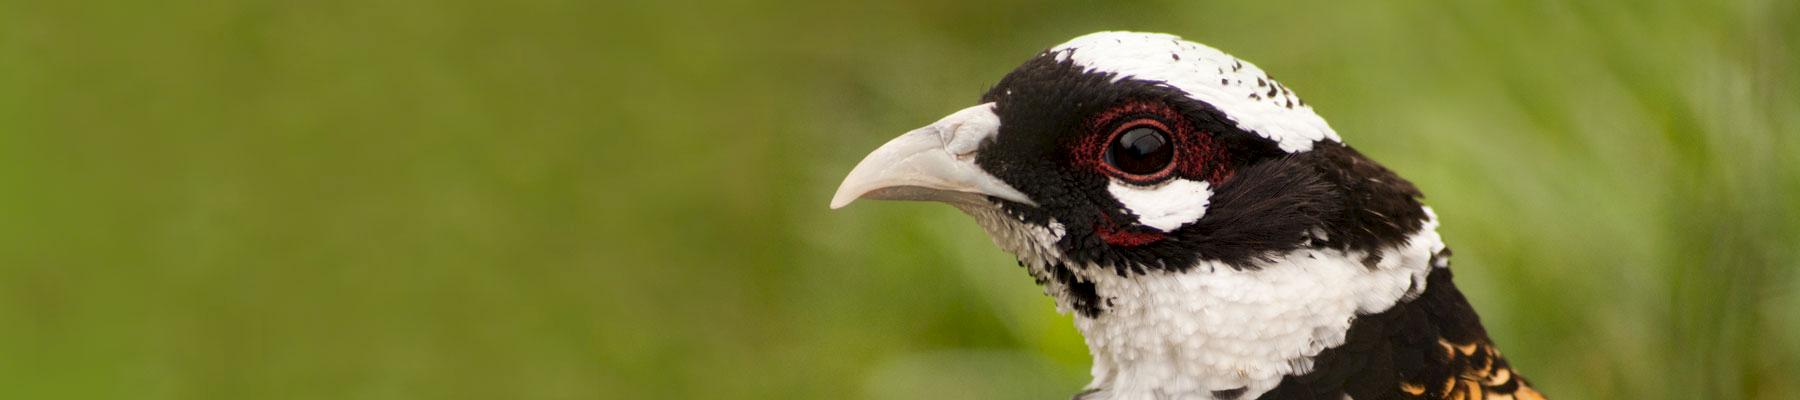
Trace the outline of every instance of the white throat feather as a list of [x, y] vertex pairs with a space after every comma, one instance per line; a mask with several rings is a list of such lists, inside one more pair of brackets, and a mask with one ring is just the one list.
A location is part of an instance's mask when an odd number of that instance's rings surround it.
[[[1380, 313], [1423, 292], [1433, 265], [1431, 258], [1445, 248], [1436, 230], [1437, 218], [1427, 206], [1425, 224], [1404, 242], [1381, 248], [1378, 264], [1365, 265], [1365, 252], [1308, 247], [1273, 256], [1255, 268], [1238, 269], [1216, 261], [1205, 261], [1183, 272], [1153, 269], [1145, 273], [1120, 275], [1109, 265], [1070, 265], [1077, 281], [1091, 284], [1107, 309], [1093, 317], [1076, 314], [1076, 324], [1093, 356], [1092, 381], [1083, 400], [1159, 398], [1210, 399], [1215, 391], [1238, 391], [1236, 398], [1251, 399], [1277, 386], [1284, 377], [1310, 372], [1315, 355], [1343, 343], [1353, 320], [1358, 316]], [[1062, 258], [1056, 244], [1066, 233], [1059, 222], [1045, 228], [1026, 223], [997, 208], [959, 207], [975, 217], [1001, 248], [1014, 253], [1055, 299], [1060, 312], [1069, 313], [1074, 302], [1066, 285], [1051, 279]]]

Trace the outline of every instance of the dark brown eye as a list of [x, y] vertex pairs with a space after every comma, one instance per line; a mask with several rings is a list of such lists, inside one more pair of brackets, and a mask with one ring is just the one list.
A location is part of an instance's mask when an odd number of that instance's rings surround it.
[[1148, 176], [1164, 171], [1172, 163], [1174, 152], [1169, 137], [1165, 132], [1149, 124], [1126, 128], [1123, 133], [1117, 134], [1104, 155], [1107, 164], [1126, 174]]

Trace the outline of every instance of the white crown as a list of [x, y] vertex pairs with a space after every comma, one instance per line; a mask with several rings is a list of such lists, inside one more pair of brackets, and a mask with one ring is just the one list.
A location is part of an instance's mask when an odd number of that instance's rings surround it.
[[1274, 81], [1254, 65], [1208, 46], [1184, 40], [1174, 35], [1131, 32], [1098, 32], [1078, 37], [1049, 50], [1058, 61], [1071, 61], [1087, 70], [1117, 74], [1115, 80], [1130, 79], [1161, 82], [1184, 92], [1188, 97], [1212, 105], [1236, 123], [1238, 127], [1276, 142], [1282, 150], [1292, 153], [1310, 151], [1313, 142], [1321, 140], [1341, 141], [1336, 132], [1286, 87]]

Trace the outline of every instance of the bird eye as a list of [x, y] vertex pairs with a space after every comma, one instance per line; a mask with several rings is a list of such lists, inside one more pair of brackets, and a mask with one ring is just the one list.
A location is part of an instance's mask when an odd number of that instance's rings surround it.
[[1125, 128], [1122, 133], [1115, 135], [1105, 154], [1105, 162], [1119, 171], [1127, 174], [1145, 176], [1157, 174], [1166, 170], [1173, 160], [1174, 152], [1168, 136], [1165, 132], [1151, 125], [1140, 125]]

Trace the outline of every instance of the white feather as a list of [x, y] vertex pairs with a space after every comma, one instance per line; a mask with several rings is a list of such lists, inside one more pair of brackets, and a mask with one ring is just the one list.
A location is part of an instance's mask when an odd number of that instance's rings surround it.
[[1383, 259], [1373, 270], [1360, 263], [1363, 253], [1332, 250], [1301, 250], [1283, 255], [1258, 270], [1236, 270], [1223, 265], [1201, 265], [1185, 273], [1156, 272], [1124, 278], [1097, 267], [1082, 270], [1096, 285], [1097, 293], [1112, 306], [1097, 318], [1078, 317], [1076, 321], [1094, 357], [1092, 388], [1102, 389], [1086, 399], [1210, 398], [1212, 391], [1246, 388], [1239, 398], [1254, 398], [1276, 386], [1284, 376], [1308, 373], [1314, 357], [1322, 351], [1342, 344], [1355, 316], [1381, 312], [1425, 289], [1431, 257], [1443, 248], [1434, 216], [1402, 246], [1383, 250]]
[[1154, 186], [1141, 186], [1123, 182], [1115, 179], [1108, 185], [1108, 192], [1138, 218], [1138, 223], [1167, 232], [1171, 232], [1183, 225], [1199, 220], [1205, 214], [1207, 205], [1212, 194], [1208, 182], [1176, 178]]
[[[1093, 382], [1087, 387], [1098, 390], [1081, 397], [1086, 400], [1172, 398], [1209, 399], [1213, 391], [1246, 389], [1238, 398], [1254, 398], [1278, 385], [1284, 376], [1303, 374], [1312, 369], [1312, 359], [1324, 350], [1341, 345], [1355, 316], [1383, 312], [1404, 299], [1411, 299], [1426, 289], [1426, 278], [1433, 267], [1432, 256], [1444, 249], [1435, 214], [1426, 207], [1427, 221], [1403, 244], [1382, 250], [1382, 259], [1373, 269], [1363, 265], [1364, 252], [1304, 249], [1280, 255], [1257, 269], [1238, 270], [1217, 262], [1203, 262], [1184, 272], [1154, 272], [1121, 277], [1105, 266], [1087, 265], [1075, 271], [1078, 280], [1095, 283], [1096, 292], [1109, 306], [1096, 319], [1078, 315], [1075, 322], [1091, 351]], [[1033, 275], [1046, 281], [1045, 291], [1057, 299], [1058, 311], [1069, 313], [1071, 301], [1065, 288], [1049, 276], [1048, 266], [1062, 258], [1055, 245], [1066, 233], [1060, 222], [1041, 228], [1018, 220], [995, 208], [958, 207], [974, 216], [1000, 247], [1019, 256]]]
[[1133, 79], [1163, 82], [1186, 93], [1189, 97], [1217, 107], [1240, 128], [1277, 142], [1280, 148], [1291, 153], [1310, 151], [1313, 142], [1321, 140], [1341, 141], [1333, 129], [1290, 91], [1282, 87], [1256, 66], [1208, 46], [1183, 40], [1174, 35], [1130, 32], [1099, 32], [1075, 38], [1050, 50], [1057, 60], [1073, 62], [1092, 71], [1116, 73], [1116, 80]]

